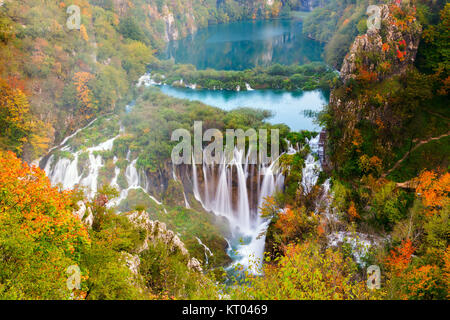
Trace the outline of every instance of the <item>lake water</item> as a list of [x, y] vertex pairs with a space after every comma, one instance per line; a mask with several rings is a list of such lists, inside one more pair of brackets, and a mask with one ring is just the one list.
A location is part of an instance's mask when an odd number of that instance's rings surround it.
[[[322, 60], [323, 45], [302, 35], [302, 23], [298, 20], [267, 20], [265, 21], [249, 21], [210, 26], [184, 39], [170, 42], [167, 47], [166, 58], [174, 58], [176, 62], [194, 64], [198, 69], [213, 68], [219, 70], [240, 70], [250, 68], [259, 65], [270, 65], [274, 63], [287, 64], [302, 64]], [[239, 107], [250, 107], [270, 110], [274, 115], [268, 122], [275, 124], [283, 123], [289, 126], [293, 131], [304, 130], [319, 130], [318, 126], [313, 123], [313, 119], [305, 116], [304, 110], [320, 111], [327, 102], [327, 95], [320, 90], [291, 92], [278, 90], [231, 91], [219, 90], [197, 90], [186, 88], [178, 88], [163, 84], [160, 89], [167, 95], [190, 100], [197, 100], [209, 105], [215, 106], [225, 110], [229, 110]]]
[[302, 33], [302, 22], [298, 20], [265, 20], [263, 21], [249, 21], [227, 24], [213, 25], [183, 39], [169, 42], [163, 58], [172, 58], [178, 63], [193, 64], [199, 69], [212, 68], [218, 70], [242, 70], [258, 66], [265, 66], [277, 63], [286, 65], [295, 64], [303, 64], [316, 61], [322, 61], [323, 44], [305, 37]]
[[243, 91], [197, 90], [186, 88], [179, 88], [166, 85], [160, 87], [163, 92], [168, 95], [179, 98], [201, 101], [206, 104], [217, 107], [227, 111], [239, 107], [248, 107], [271, 110], [275, 117], [267, 120], [271, 123], [276, 124], [283, 123], [289, 126], [293, 131], [306, 130], [318, 131], [319, 128], [310, 117], [305, 116], [304, 111], [308, 110], [319, 111], [327, 104], [326, 96], [321, 90], [317, 90], [301, 92], [290, 92], [278, 90], [265, 90]]

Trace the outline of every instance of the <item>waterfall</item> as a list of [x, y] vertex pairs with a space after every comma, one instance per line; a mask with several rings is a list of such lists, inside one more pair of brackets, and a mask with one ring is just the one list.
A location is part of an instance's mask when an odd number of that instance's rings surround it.
[[[45, 171], [53, 185], [62, 184], [63, 189], [72, 189], [77, 185], [87, 187], [88, 197], [92, 199], [95, 195], [98, 189], [98, 178], [100, 170], [104, 165], [101, 155], [96, 155], [96, 152], [112, 150], [115, 141], [120, 135], [124, 131], [121, 125], [120, 134], [96, 146], [86, 149], [88, 157], [86, 167], [87, 174], [78, 172], [79, 157], [84, 151], [78, 151], [71, 154], [74, 159], [60, 158], [55, 164], [55, 154], [50, 155], [44, 167]], [[145, 178], [145, 187], [141, 187], [141, 181], [140, 176], [136, 167], [137, 162], [137, 158], [129, 163], [125, 170], [125, 177], [128, 184], [128, 188], [121, 190], [118, 183], [118, 179], [121, 169], [115, 166], [114, 172], [114, 176], [109, 184], [119, 190], [119, 197], [112, 199], [108, 202], [107, 207], [113, 207], [119, 205], [122, 200], [126, 199], [130, 190], [135, 189], [140, 189], [146, 193], [151, 199], [159, 205], [163, 204], [148, 193], [147, 190], [148, 183]], [[70, 147], [66, 146], [61, 149], [61, 151], [70, 152]], [[130, 162], [131, 152], [129, 149], [126, 158]], [[116, 163], [118, 159], [115, 156], [112, 162]], [[189, 205], [186, 198], [185, 199], [187, 208]]]
[[193, 190], [194, 196], [196, 200], [201, 202], [200, 194], [199, 192], [198, 183], [197, 168], [192, 157], [192, 176]]
[[205, 253], [205, 262], [207, 266], [209, 262], [209, 257], [212, 257], [213, 255], [212, 251], [197, 237], [196, 238], [197, 240], [200, 245], [203, 246]]
[[245, 83], [246, 89], [248, 91], [254, 91], [253, 87], [252, 89], [251, 86], [247, 83]]
[[136, 167], [137, 158], [133, 160], [129, 166], [128, 165], [125, 172], [125, 176], [128, 184], [128, 188], [135, 188], [139, 186], [139, 176]]
[[[55, 156], [51, 155], [44, 166], [44, 170], [50, 179], [53, 185], [61, 183], [64, 189], [73, 189], [78, 184], [88, 188], [88, 195], [91, 199], [97, 191], [97, 183], [99, 171], [103, 164], [102, 157], [99, 155], [95, 156], [95, 152], [112, 150], [114, 140], [119, 137], [119, 135], [93, 147], [89, 148], [85, 151], [88, 155], [88, 172], [86, 176], [80, 175], [78, 172], [78, 167], [79, 157], [83, 151], [79, 151], [71, 154], [73, 158], [72, 160], [67, 158], [60, 158], [54, 165]], [[69, 146], [61, 148], [61, 151], [70, 152]]]
[[[226, 240], [230, 243], [228, 251], [234, 262], [232, 266], [241, 265], [251, 272], [258, 274], [261, 270], [265, 244], [265, 233], [270, 221], [261, 217], [260, 210], [266, 197], [272, 196], [278, 190], [282, 190], [284, 186], [284, 176], [279, 169], [279, 158], [274, 160], [268, 165], [249, 163], [249, 152], [244, 158], [244, 150], [234, 149], [232, 159], [228, 161], [223, 157], [219, 164], [198, 166], [192, 163], [192, 180], [194, 197], [204, 206], [205, 210], [210, 211], [217, 215], [226, 217], [229, 222], [232, 233], [232, 238]], [[319, 150], [319, 135], [306, 141], [312, 151], [306, 158], [301, 182], [304, 192], [309, 192], [317, 182], [321, 167], [319, 162], [314, 155]], [[295, 148], [289, 142], [287, 154], [296, 154], [299, 149], [298, 144]], [[203, 189], [199, 186], [201, 177], [203, 177]], [[252, 185], [256, 182], [256, 186]]]
[[[204, 209], [217, 215], [227, 217], [232, 233], [232, 239], [228, 239], [230, 246], [229, 251], [234, 251], [234, 265], [242, 265], [252, 272], [259, 273], [264, 252], [265, 240], [264, 234], [270, 222], [261, 218], [259, 208], [263, 203], [265, 197], [273, 195], [276, 190], [283, 188], [284, 177], [277, 169], [278, 160], [273, 162], [268, 166], [249, 163], [249, 152], [245, 156], [245, 150], [239, 150], [235, 148], [232, 154], [232, 159], [228, 160], [224, 154], [219, 164], [204, 164], [200, 168], [192, 162], [192, 176], [193, 192], [196, 199], [203, 205]], [[202, 176], [203, 188], [198, 187]], [[258, 182], [256, 188], [252, 187], [254, 182]], [[262, 180], [258, 177], [263, 174]]]
[[316, 160], [315, 156], [312, 153], [317, 153], [319, 146], [319, 134], [316, 137], [309, 140], [307, 138], [307, 141], [311, 149], [311, 154], [308, 155], [305, 161], [305, 166], [303, 170], [302, 179], [301, 183], [304, 193], [307, 194], [311, 191], [312, 187], [315, 186], [318, 180], [319, 174], [321, 170], [321, 167], [319, 159]]

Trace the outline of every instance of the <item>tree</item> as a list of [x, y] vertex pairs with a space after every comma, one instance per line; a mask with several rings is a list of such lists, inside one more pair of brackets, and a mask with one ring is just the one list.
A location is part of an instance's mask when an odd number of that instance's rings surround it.
[[355, 277], [357, 268], [354, 262], [349, 258], [345, 258], [341, 251], [328, 248], [322, 253], [318, 244], [314, 242], [306, 242], [302, 244], [291, 244], [286, 247], [284, 256], [279, 257], [272, 263], [266, 264], [264, 268], [264, 277], [247, 275], [246, 285], [232, 289], [232, 298], [247, 299], [282, 299], [319, 300], [332, 299], [336, 300], [345, 299], [369, 299], [371, 296], [364, 281], [356, 281]]
[[411, 300], [424, 299], [428, 300], [433, 299], [442, 299], [446, 297], [448, 289], [446, 286], [442, 270], [437, 265], [425, 264], [421, 265], [413, 262], [413, 254], [416, 249], [410, 240], [404, 240], [399, 247], [391, 251], [390, 256], [387, 257], [386, 262], [388, 279], [386, 285], [388, 293], [388, 298], [395, 299]]
[[416, 180], [418, 184], [416, 188], [416, 193], [422, 200], [422, 202], [426, 208], [426, 214], [429, 215], [436, 214], [444, 207], [449, 205], [450, 185], [450, 172], [445, 173], [440, 176], [434, 171], [423, 171], [420, 175]]
[[80, 33], [83, 40], [87, 42], [89, 41], [89, 37], [87, 33], [86, 27], [83, 25], [81, 25], [80, 28]]
[[19, 154], [22, 152], [22, 147], [28, 140], [28, 138], [32, 130], [31, 117], [28, 100], [25, 94], [19, 88], [13, 88], [4, 80], [0, 78], [0, 149], [6, 150], [10, 150]]
[[85, 118], [89, 119], [92, 115], [95, 109], [95, 105], [92, 101], [92, 93], [90, 89], [88, 84], [90, 80], [94, 79], [94, 75], [88, 72], [77, 72], [74, 76], [73, 80], [76, 87], [77, 97], [79, 101], [80, 107], [79, 111]]
[[51, 186], [49, 180], [41, 169], [29, 166], [16, 157], [12, 152], [0, 152], [0, 298], [53, 299], [68, 298], [70, 293], [65, 286], [67, 278], [66, 269], [71, 265], [77, 264], [83, 247], [89, 244], [90, 240], [86, 229], [79, 219], [72, 213], [74, 208], [73, 192], [62, 192]]

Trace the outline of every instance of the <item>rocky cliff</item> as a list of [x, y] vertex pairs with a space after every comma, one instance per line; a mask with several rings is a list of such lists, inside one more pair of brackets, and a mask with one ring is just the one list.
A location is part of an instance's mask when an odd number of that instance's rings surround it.
[[403, 73], [414, 61], [416, 56], [422, 29], [415, 16], [415, 9], [411, 7], [401, 7], [394, 5], [379, 5], [380, 27], [372, 27], [368, 29], [367, 33], [356, 38], [344, 60], [341, 70], [341, 78], [346, 82], [351, 79], [370, 77], [374, 80], [382, 80], [390, 76]]
[[[395, 148], [404, 143], [401, 132], [402, 128], [413, 115], [413, 108], [426, 94], [418, 94], [417, 89], [412, 89], [412, 85], [420, 81], [418, 73], [414, 73], [413, 65], [419, 45], [422, 28], [417, 19], [415, 7], [407, 4], [403, 5], [392, 4], [379, 6], [380, 20], [379, 28], [372, 27], [363, 35], [356, 37], [342, 65], [340, 76], [342, 82], [331, 91], [329, 111], [332, 118], [327, 125], [331, 140], [328, 144], [328, 151], [335, 168], [344, 170], [346, 175], [351, 175], [361, 171], [367, 161], [368, 168], [373, 165], [378, 170], [390, 162]], [[411, 86], [411, 96], [406, 99], [406, 94]], [[419, 96], [413, 104], [414, 99], [414, 94]], [[369, 166], [369, 158], [373, 160]]]

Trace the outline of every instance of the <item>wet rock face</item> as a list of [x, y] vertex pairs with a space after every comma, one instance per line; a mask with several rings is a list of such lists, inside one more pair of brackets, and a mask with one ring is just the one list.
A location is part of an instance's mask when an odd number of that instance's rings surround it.
[[163, 19], [165, 23], [165, 41], [176, 40], [179, 38], [179, 34], [178, 30], [175, 25], [175, 19], [173, 13], [169, 11], [168, 7], [164, 5], [163, 10]]
[[384, 4], [379, 6], [380, 28], [370, 28], [366, 34], [357, 37], [351, 47], [349, 52], [345, 58], [341, 70], [341, 77], [344, 82], [368, 75], [371, 79], [380, 81], [390, 76], [403, 73], [409, 65], [413, 63], [415, 59], [420, 39], [422, 29], [415, 17], [415, 8], [408, 5], [398, 6], [393, 4], [389, 5]]

